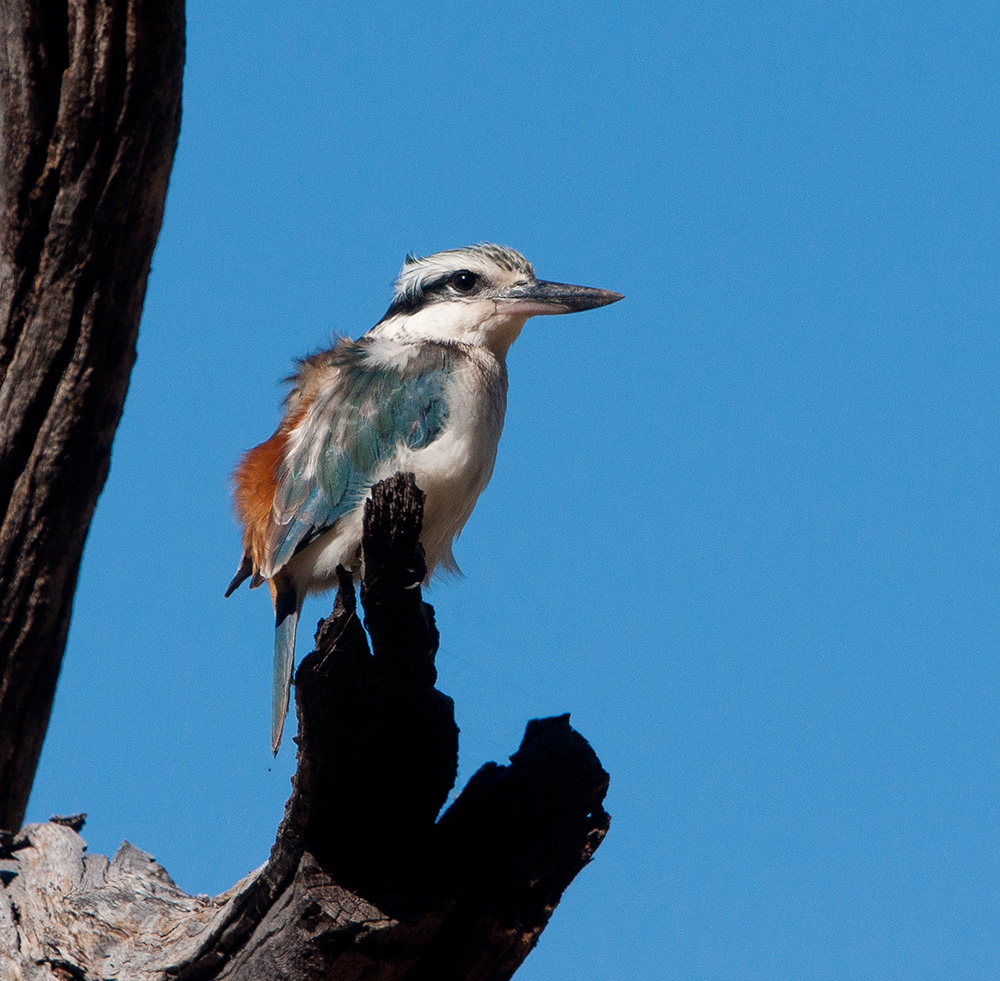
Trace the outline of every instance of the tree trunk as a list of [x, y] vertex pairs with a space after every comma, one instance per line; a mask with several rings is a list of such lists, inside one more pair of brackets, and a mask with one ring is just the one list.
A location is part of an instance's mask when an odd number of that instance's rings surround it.
[[0, 977], [89, 981], [111, 977], [188, 981], [285, 979], [289, 981], [501, 981], [511, 976], [535, 943], [567, 885], [588, 861], [607, 831], [609, 819], [602, 806], [608, 779], [591, 747], [568, 725], [568, 716], [532, 721], [508, 766], [484, 765], [439, 820], [435, 819], [452, 786], [457, 766], [457, 733], [451, 700], [434, 688], [437, 636], [432, 609], [422, 602], [419, 585], [426, 573], [419, 536], [423, 497], [410, 475], [400, 475], [377, 486], [365, 514], [363, 603], [372, 651], [357, 613], [350, 576], [343, 577], [333, 614], [317, 632], [317, 646], [297, 671], [298, 758], [291, 796], [268, 862], [221, 897], [190, 897], [177, 888], [151, 857], [125, 843], [110, 863], [102, 856], [88, 856], [71, 820], [29, 827], [7, 841], [0, 867]]
[[107, 476], [112, 441], [124, 403], [152, 253], [161, 223], [169, 173], [179, 132], [184, 36], [183, 0], [1, 0], [0, 115], [2, 122], [2, 172], [0, 176], [0, 667], [0, 828], [17, 829], [22, 821], [49, 718], [65, 642], [82, 549], [98, 495]]

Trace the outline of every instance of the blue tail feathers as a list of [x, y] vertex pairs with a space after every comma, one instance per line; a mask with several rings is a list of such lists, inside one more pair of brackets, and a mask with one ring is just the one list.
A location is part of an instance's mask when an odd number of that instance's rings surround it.
[[294, 664], [296, 633], [300, 610], [300, 602], [295, 590], [286, 588], [275, 596], [275, 637], [272, 714], [272, 751], [276, 755], [280, 746], [284, 723], [289, 703], [290, 689]]

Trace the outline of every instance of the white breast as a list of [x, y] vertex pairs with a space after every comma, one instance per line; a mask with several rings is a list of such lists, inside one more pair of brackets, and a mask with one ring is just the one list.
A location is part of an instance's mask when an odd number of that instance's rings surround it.
[[[469, 518], [480, 495], [491, 478], [506, 409], [507, 376], [505, 362], [482, 348], [469, 348], [467, 356], [460, 358], [450, 377], [447, 392], [448, 419], [443, 433], [429, 445], [416, 450], [402, 449], [379, 469], [375, 482], [399, 472], [413, 472], [418, 485], [426, 496], [421, 542], [425, 550], [429, 578], [438, 566], [458, 572], [451, 546]], [[336, 569], [338, 564], [355, 573], [359, 570], [364, 502], [350, 514], [341, 518], [333, 528], [293, 557], [285, 567], [303, 593], [323, 591], [336, 585]]]
[[452, 544], [469, 518], [481, 493], [491, 478], [506, 409], [507, 377], [505, 363], [482, 349], [473, 349], [468, 358], [462, 359], [451, 377], [448, 395], [448, 424], [441, 436], [426, 447], [401, 453], [391, 470], [414, 471], [417, 483], [426, 495], [424, 522], [421, 540], [425, 549], [429, 576], [439, 564], [452, 571], [458, 571], [452, 552]]

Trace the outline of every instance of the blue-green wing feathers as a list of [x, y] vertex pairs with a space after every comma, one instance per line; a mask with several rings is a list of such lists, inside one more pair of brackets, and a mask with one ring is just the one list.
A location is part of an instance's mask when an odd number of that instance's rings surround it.
[[265, 575], [271, 577], [294, 555], [362, 502], [378, 472], [401, 448], [418, 449], [431, 443], [444, 431], [448, 418], [446, 387], [453, 365], [453, 353], [444, 345], [420, 345], [404, 363], [389, 362], [364, 338], [360, 342], [341, 341], [333, 350], [308, 361], [302, 370], [319, 372], [315, 395], [307, 413], [291, 435], [285, 457], [278, 470]]

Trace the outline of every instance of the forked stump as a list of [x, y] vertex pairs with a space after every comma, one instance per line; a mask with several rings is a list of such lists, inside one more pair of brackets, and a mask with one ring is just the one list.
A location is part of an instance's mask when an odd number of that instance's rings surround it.
[[319, 626], [316, 651], [305, 658], [296, 675], [298, 765], [286, 811], [268, 862], [227, 893], [213, 899], [184, 895], [150, 857], [125, 844], [113, 861], [83, 854], [84, 842], [70, 826], [53, 824], [30, 826], [0, 846], [0, 977], [96, 979], [111, 976], [135, 979], [365, 979], [369, 981], [499, 981], [510, 977], [536, 942], [564, 890], [600, 844], [610, 822], [602, 804], [609, 780], [588, 743], [569, 726], [568, 716], [532, 721], [509, 765], [486, 764], [438, 820], [456, 773], [458, 744], [451, 699], [434, 689], [438, 636], [431, 608], [420, 598], [425, 569], [419, 535], [424, 500], [411, 475], [398, 475], [376, 486], [365, 513], [363, 599], [368, 636], [358, 618], [351, 577], [343, 575], [333, 614]]

